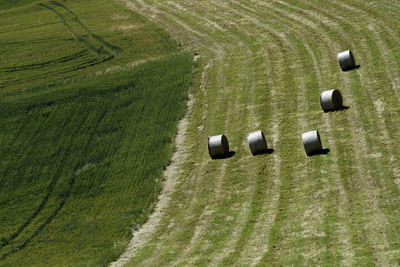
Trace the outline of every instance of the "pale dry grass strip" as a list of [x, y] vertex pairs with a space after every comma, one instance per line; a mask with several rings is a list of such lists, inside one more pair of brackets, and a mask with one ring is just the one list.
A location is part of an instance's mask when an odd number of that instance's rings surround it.
[[[339, 231], [341, 252], [343, 259], [342, 264], [345, 266], [352, 266], [352, 261], [351, 261], [355, 254], [354, 249], [351, 243], [350, 236], [351, 230], [349, 226], [350, 211], [349, 210], [349, 202], [346, 190], [345, 190], [339, 173], [338, 158], [336, 150], [337, 146], [334, 138], [331, 134], [333, 130], [332, 122], [329, 120], [327, 115], [323, 116], [324, 124], [324, 131], [326, 135], [325, 139], [331, 149], [331, 153], [333, 164], [329, 167], [331, 168], [330, 173], [333, 173], [335, 182], [335, 186], [339, 192], [339, 200], [338, 213], [339, 217], [343, 219], [342, 221], [338, 222], [339, 226], [338, 233]], [[301, 37], [306, 36], [301, 29], [299, 29], [301, 34], [299, 34], [302, 39], [303, 43], [312, 59], [313, 65], [313, 71], [316, 75], [319, 87], [321, 91], [330, 89], [332, 88], [327, 88], [321, 77], [321, 69], [325, 66], [329, 65], [329, 60], [331, 50], [324, 52], [324, 48], [319, 50], [324, 54], [323, 62], [319, 63], [314, 53], [310, 47], [307, 40]], [[319, 14], [317, 17], [322, 19], [323, 23], [333, 26], [338, 25], [334, 22], [331, 22], [328, 18], [324, 17]], [[319, 28], [309, 21], [303, 25], [312, 25], [313, 30]], [[295, 21], [300, 21], [298, 17], [294, 16]], [[308, 9], [307, 13], [312, 14], [314, 13]], [[282, 4], [287, 4], [280, 1], [276, 1]], [[308, 101], [305, 98], [304, 101]], [[334, 191], [334, 188], [330, 189]]]
[[[319, 235], [317, 228], [320, 228], [316, 225], [322, 225], [321, 219], [318, 224], [317, 220], [322, 218], [325, 213], [323, 210], [317, 209], [314, 207], [319, 207], [319, 203], [310, 203], [310, 209], [304, 213], [303, 221], [303, 225], [305, 229], [303, 233]], [[304, 132], [307, 128], [307, 121], [306, 114], [308, 107], [304, 104], [308, 102], [305, 95], [306, 90], [304, 80], [300, 78], [298, 84], [297, 92], [299, 92], [297, 97], [298, 99], [297, 103], [299, 103], [297, 110], [301, 110], [298, 121], [299, 121], [301, 130], [298, 132]], [[290, 51], [297, 51], [297, 48], [281, 33], [279, 33], [272, 29], [267, 27], [261, 23], [255, 18], [253, 18], [253, 22], [268, 32], [273, 32], [276, 37], [281, 38], [284, 43]], [[296, 77], [301, 77], [303, 76], [296, 70], [301, 67], [298, 63], [301, 57], [299, 56], [293, 56], [290, 58], [295, 60], [289, 64], [292, 68], [293, 72], [297, 73]], [[309, 255], [310, 256], [315, 257], [323, 252], [323, 248], [319, 248], [315, 246], [311, 250], [312, 252], [304, 255], [307, 259]], [[304, 167], [302, 172], [297, 173], [299, 178], [310, 176], [303, 170], [310, 170], [310, 168]], [[256, 13], [256, 11], [246, 6], [247, 11]], [[234, 2], [241, 6], [245, 6], [242, 4], [237, 1]], [[255, 258], [260, 260], [260, 256]], [[253, 261], [256, 263], [258, 261]], [[267, 247], [264, 249], [267, 250]], [[292, 89], [296, 90], [295, 88]]]
[[[176, 260], [178, 261], [174, 261], [179, 263], [179, 259], [184, 257], [188, 251], [190, 251], [193, 245], [194, 246], [196, 244], [196, 240], [197, 242], [199, 237], [200, 239], [203, 232], [204, 227], [201, 227], [202, 219], [202, 217], [200, 217], [198, 225], [200, 225], [200, 229], [199, 227], [196, 227], [195, 233], [190, 243], [183, 252], [179, 256]], [[213, 212], [211, 211], [207, 211], [207, 209], [205, 209], [205, 210], [207, 214], [211, 214]], [[220, 194], [217, 191], [216, 195]], [[223, 175], [219, 175], [222, 176], [223, 178]]]
[[109, 265], [115, 267], [123, 266], [125, 264], [135, 255], [136, 251], [144, 245], [148, 240], [151, 234], [153, 234], [158, 226], [163, 216], [164, 212], [170, 201], [171, 196], [174, 191], [179, 179], [179, 177], [182, 173], [182, 166], [188, 155], [187, 151], [187, 146], [185, 146], [186, 138], [186, 133], [188, 126], [188, 118], [192, 110], [193, 102], [193, 96], [189, 94], [189, 100], [187, 103], [187, 111], [183, 119], [179, 122], [178, 131], [175, 139], [176, 149], [172, 157], [170, 164], [164, 172], [165, 179], [163, 183], [163, 188], [154, 211], [149, 217], [146, 223], [139, 229], [132, 229], [132, 237], [125, 251], [117, 260]]
[[[379, 210], [377, 207], [377, 200], [375, 197], [375, 201], [371, 201], [371, 196], [376, 197], [378, 193], [369, 187], [368, 189], [371, 194], [366, 194], [369, 195], [369, 202], [373, 203], [374, 211], [380, 215], [373, 216], [376, 218], [380, 218], [373, 227], [378, 227], [382, 222], [381, 220], [385, 218], [383, 214]], [[368, 147], [367, 145], [365, 133], [358, 128], [354, 128], [354, 130], [357, 134], [353, 137], [359, 145], [355, 146], [364, 148]], [[378, 241], [377, 233], [380, 230], [371, 230], [371, 235], [374, 236], [374, 241], [373, 243], [377, 249], [381, 249], [380, 243], [387, 244], [385, 236], [381, 236], [385, 240]], [[363, 177], [369, 177], [370, 182], [372, 178], [369, 173], [366, 173], [364, 168], [360, 167], [358, 168], [359, 176]], [[348, 89], [351, 82], [346, 77], [345, 85], [344, 87]], [[383, 265], [388, 263], [384, 257], [380, 257], [381, 262]], [[358, 155], [358, 160], [361, 164], [363, 162], [361, 154], [357, 153]], [[358, 113], [352, 113], [355, 114], [356, 118], [354, 121], [360, 121]], [[354, 103], [354, 100], [346, 94], [349, 99], [350, 99], [349, 103]], [[347, 36], [343, 31], [339, 30], [341, 36]], [[338, 52], [339, 48], [336, 48]], [[336, 42], [331, 42], [334, 44]], [[332, 28], [333, 27], [331, 23]]]
[[[277, 205], [280, 193], [279, 189], [281, 184], [280, 170], [281, 166], [281, 157], [277, 152], [272, 155], [273, 167], [272, 171], [270, 175], [273, 182], [272, 190], [268, 192], [271, 196], [268, 203], [263, 206], [259, 216], [254, 226], [254, 231], [249, 237], [247, 242], [240, 254], [238, 261], [238, 264], [254, 266], [261, 259], [263, 254], [268, 250], [269, 241], [269, 234], [276, 215]], [[277, 112], [278, 108], [276, 102], [272, 101], [270, 102], [272, 112], [270, 114], [272, 123], [270, 132], [271, 132], [272, 147], [277, 150], [277, 143], [279, 139], [279, 123], [278, 116], [274, 116]], [[268, 77], [268, 88], [270, 89], [271, 99], [274, 99], [277, 93], [276, 88], [272, 80], [272, 72], [266, 60], [264, 66], [265, 70], [265, 77]], [[269, 59], [269, 53], [265, 50], [266, 57], [264, 58]], [[281, 60], [279, 64], [283, 64], [282, 57], [278, 56]], [[276, 53], [280, 52], [278, 49]]]
[[[340, 251], [342, 258], [341, 266], [353, 266], [353, 259], [355, 255], [355, 251], [350, 238], [351, 236], [350, 221], [351, 214], [349, 209], [350, 205], [347, 192], [345, 189], [340, 177], [338, 160], [337, 145], [333, 135], [334, 127], [332, 122], [327, 113], [323, 118], [323, 123], [325, 130], [325, 134], [324, 142], [326, 142], [331, 151], [331, 156], [333, 163], [330, 167], [329, 171], [333, 174], [335, 185], [338, 191], [339, 204], [338, 207], [338, 216], [340, 220], [337, 222], [338, 226], [338, 230]], [[306, 44], [307, 49], [311, 55], [314, 69], [313, 71], [316, 75], [320, 91], [329, 90], [326, 84], [323, 82], [321, 72], [322, 66], [325, 66], [329, 64], [326, 59], [330, 55], [326, 55], [322, 60], [320, 64], [311, 48]], [[335, 190], [335, 188], [331, 188], [331, 190]]]

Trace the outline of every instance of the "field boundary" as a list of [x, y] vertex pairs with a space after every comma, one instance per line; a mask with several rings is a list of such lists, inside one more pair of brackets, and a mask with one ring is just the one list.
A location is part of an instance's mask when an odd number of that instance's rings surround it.
[[135, 254], [137, 250], [147, 242], [149, 237], [154, 233], [162, 218], [163, 212], [169, 204], [172, 194], [178, 182], [180, 171], [179, 171], [187, 156], [187, 150], [185, 146], [187, 128], [189, 123], [188, 118], [191, 113], [194, 101], [192, 94], [189, 94], [189, 100], [187, 103], [187, 110], [183, 118], [179, 122], [177, 134], [175, 138], [176, 149], [172, 156], [171, 162], [164, 172], [163, 174], [164, 178], [162, 190], [159, 195], [155, 210], [151, 214], [145, 224], [138, 229], [136, 227], [132, 228], [132, 237], [124, 253], [115, 261], [110, 264], [110, 267], [119, 267], [129, 262], [129, 261]]

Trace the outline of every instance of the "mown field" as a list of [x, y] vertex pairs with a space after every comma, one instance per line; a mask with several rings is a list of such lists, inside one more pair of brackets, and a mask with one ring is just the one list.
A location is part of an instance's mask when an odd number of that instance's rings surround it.
[[[151, 234], [144, 232], [145, 242], [140, 238], [141, 246], [132, 248], [131, 266], [400, 266], [400, 151], [398, 143], [400, 139], [400, 49], [400, 34], [398, 27], [400, 20], [400, 4], [395, 1], [333, 0], [323, 1], [273, 0], [269, 1], [251, 0], [204, 1], [124, 0], [127, 6], [152, 20], [184, 45], [195, 49], [202, 55], [201, 70], [194, 80], [193, 107], [188, 119], [187, 139], [183, 146], [186, 153], [185, 159], [174, 166], [180, 170], [175, 188], [168, 203], [153, 225]], [[208, 136], [226, 133], [235, 156], [221, 160], [211, 160], [208, 154], [206, 142]], [[341, 91], [348, 109], [324, 114], [319, 105], [319, 92], [336, 88]], [[301, 141], [301, 133], [315, 129], [319, 130], [323, 144], [330, 151], [325, 155], [306, 157]], [[274, 148], [274, 153], [255, 157], [251, 156], [246, 139], [247, 134], [258, 129], [263, 130], [270, 148]], [[336, 57], [337, 53], [351, 48], [360, 67], [354, 71], [341, 72]]]
[[76, 0], [72, 1], [16, 1], [0, 0], [0, 233], [0, 266], [103, 266], [118, 258], [131, 237], [131, 229], [143, 224], [153, 209], [161, 189], [162, 171], [168, 164], [173, 151], [178, 122], [185, 113], [188, 89], [192, 74], [192, 55], [184, 51], [164, 30], [116, 1], [101, 0], [93, 1]]

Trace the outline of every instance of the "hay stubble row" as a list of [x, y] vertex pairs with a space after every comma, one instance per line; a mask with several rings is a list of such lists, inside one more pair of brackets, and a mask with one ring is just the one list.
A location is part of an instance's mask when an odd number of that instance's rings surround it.
[[[399, 151], [390, 145], [400, 135], [393, 126], [400, 120], [394, 115], [380, 120], [372, 103], [377, 96], [386, 103], [385, 112], [392, 115], [397, 103], [390, 94], [399, 95], [397, 88], [388, 84], [388, 92], [374, 90], [378, 83], [386, 84], [386, 78], [394, 83], [400, 69], [397, 65], [368, 64], [368, 51], [373, 51], [376, 62], [389, 61], [388, 56], [394, 53], [388, 46], [399, 44], [399, 37], [394, 34], [395, 17], [384, 14], [382, 5], [375, 11], [361, 1], [348, 2], [336, 1], [301, 3], [294, 1], [204, 1], [197, 3], [180, 0], [171, 4], [156, 0], [133, 2], [131, 7], [167, 29], [176, 39], [200, 52], [202, 59], [210, 59], [212, 63], [207, 67], [203, 89], [195, 90], [202, 84], [200, 80], [192, 86], [195, 102], [190, 116], [186, 144], [190, 159], [182, 168], [175, 191], [160, 223], [145, 245], [136, 250], [130, 264], [135, 265], [149, 265], [236, 264], [255, 265], [273, 261], [280, 265], [289, 265], [294, 263], [343, 265], [347, 266], [372, 264], [385, 265], [395, 264], [399, 256], [395, 240], [400, 237], [394, 226], [400, 224], [397, 209], [399, 204], [398, 187], [393, 181], [400, 178], [396, 173]], [[333, 52], [358, 45], [354, 36], [362, 38], [370, 33], [377, 38], [385, 34], [382, 45], [368, 49], [368, 42], [356, 53], [362, 66], [359, 70], [336, 75], [337, 65], [332, 58]], [[297, 133], [317, 128], [322, 122], [330, 153], [325, 157], [313, 157], [311, 161], [302, 161], [303, 151], [298, 145]], [[210, 161], [203, 141], [214, 132], [223, 132], [228, 135], [236, 155], [232, 159]], [[333, 88], [341, 88], [352, 109], [324, 116], [314, 95]], [[264, 133], [272, 139], [271, 146], [280, 153], [272, 153], [270, 162], [263, 157], [251, 157], [246, 139], [247, 129], [266, 129]], [[364, 20], [375, 21], [382, 18], [372, 33], [365, 25]], [[346, 15], [355, 18], [358, 23], [346, 23]], [[373, 70], [379, 65], [379, 75]]]
[[[230, 157], [235, 152], [229, 151], [229, 142], [227, 138], [224, 134], [208, 137], [207, 142], [209, 154], [212, 159], [221, 159]], [[324, 112], [335, 111], [349, 107], [343, 107], [341, 94], [338, 90], [332, 89], [334, 90], [323, 91], [320, 96], [320, 103], [321, 107]], [[322, 143], [318, 131], [316, 130], [308, 132], [302, 134], [302, 141], [307, 155], [310, 156], [323, 153]], [[264, 134], [262, 130], [258, 130], [258, 131], [250, 133], [247, 138], [249, 147], [252, 154], [254, 156], [268, 153], [267, 143]], [[351, 70], [355, 68], [355, 61], [350, 51], [346, 51], [338, 54], [339, 63], [343, 71]], [[347, 55], [351, 55], [351, 57], [346, 57], [347, 60], [351, 61], [350, 63], [346, 62], [344, 64], [341, 56], [344, 52]], [[341, 65], [343, 64], [347, 65], [344, 67]]]
[[[212, 136], [208, 138], [208, 149], [211, 159], [226, 158], [232, 155], [233, 152], [229, 150], [229, 143], [227, 137], [223, 134], [216, 136]], [[343, 107], [342, 96], [340, 91], [334, 89], [332, 90], [323, 91], [320, 96], [320, 103], [321, 107], [324, 112], [335, 111], [349, 107]], [[316, 130], [308, 132], [302, 134], [302, 141], [307, 155], [310, 156], [323, 153], [322, 143], [318, 131]], [[267, 143], [263, 131], [260, 130], [250, 133], [247, 138], [250, 150], [253, 156], [260, 154], [266, 154], [268, 151]], [[347, 50], [338, 54], [337, 57], [342, 71], [348, 71], [356, 68], [355, 61], [351, 51]]]

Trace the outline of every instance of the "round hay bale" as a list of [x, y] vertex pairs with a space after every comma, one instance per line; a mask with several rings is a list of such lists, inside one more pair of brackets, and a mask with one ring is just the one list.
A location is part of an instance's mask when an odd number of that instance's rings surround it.
[[334, 89], [334, 90], [323, 91], [320, 96], [320, 105], [324, 112], [326, 112], [340, 109], [342, 106], [342, 96], [340, 92], [340, 91]]
[[310, 131], [302, 134], [302, 139], [306, 154], [309, 156], [310, 156], [314, 154], [318, 154], [322, 152], [322, 143], [320, 137], [320, 136], [317, 130], [313, 130], [315, 131]]
[[208, 138], [208, 148], [211, 158], [217, 158], [222, 157], [228, 155], [229, 151], [229, 144], [228, 140], [226, 136], [222, 134], [223, 135], [212, 136]]
[[341, 52], [337, 55], [340, 67], [341, 67], [342, 71], [350, 70], [355, 68], [355, 61], [352, 52], [349, 50]]
[[260, 129], [259, 131], [253, 132], [248, 135], [248, 142], [252, 155], [262, 154], [267, 152], [267, 143], [264, 135], [262, 131]]

